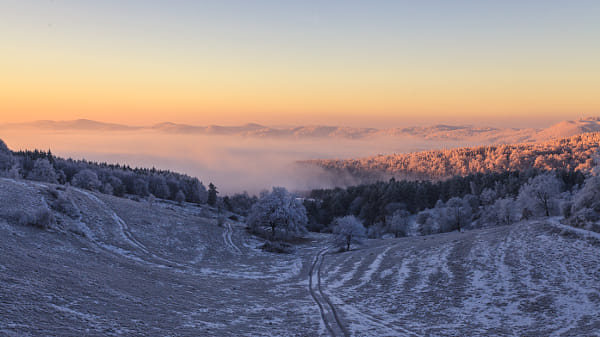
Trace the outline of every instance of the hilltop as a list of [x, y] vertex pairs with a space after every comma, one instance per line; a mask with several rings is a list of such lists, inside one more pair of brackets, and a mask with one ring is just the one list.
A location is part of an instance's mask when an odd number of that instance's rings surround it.
[[594, 156], [600, 148], [600, 132], [592, 132], [570, 137], [534, 143], [522, 143], [507, 145], [497, 145], [426, 151], [387, 155], [379, 155], [356, 159], [332, 159], [299, 161], [300, 165], [316, 166], [324, 169], [323, 179], [331, 179], [342, 185], [349, 181], [353, 183], [378, 180], [386, 180], [392, 177], [399, 179], [427, 179], [436, 180], [478, 173], [513, 171], [522, 171], [532, 168], [547, 170], [556, 169], [590, 171], [594, 165]]

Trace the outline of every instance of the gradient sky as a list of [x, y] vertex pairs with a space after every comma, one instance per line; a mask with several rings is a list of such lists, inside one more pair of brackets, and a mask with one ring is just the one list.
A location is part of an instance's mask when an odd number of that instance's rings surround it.
[[220, 0], [210, 1], [132, 1], [0, 0], [0, 122], [86, 118], [105, 121], [144, 124], [166, 121], [202, 124], [235, 124], [251, 122], [270, 124], [333, 124], [379, 126], [442, 122], [480, 122], [517, 124], [554, 121], [600, 114], [600, 1], [525, 1], [351, 1]]

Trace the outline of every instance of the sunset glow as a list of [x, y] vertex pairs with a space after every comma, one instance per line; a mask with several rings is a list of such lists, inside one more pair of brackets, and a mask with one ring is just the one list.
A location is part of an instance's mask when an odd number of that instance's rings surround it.
[[251, 121], [274, 124], [315, 123], [397, 125], [407, 122], [448, 121], [500, 121], [522, 116], [530, 122], [543, 116], [554, 121], [600, 113], [600, 43], [600, 6], [595, 1], [509, 1], [493, 4], [470, 1], [429, 1], [418, 4], [401, 1], [333, 1], [325, 3], [318, 1], [287, 2], [271, 1], [190, 1], [164, 2], [126, 1], [83, 2], [59, 1], [3, 1], [0, 24], [3, 51], [0, 55], [0, 109], [3, 123], [47, 119], [61, 120], [81, 118], [141, 124], [169, 121], [202, 124], [237, 124]]

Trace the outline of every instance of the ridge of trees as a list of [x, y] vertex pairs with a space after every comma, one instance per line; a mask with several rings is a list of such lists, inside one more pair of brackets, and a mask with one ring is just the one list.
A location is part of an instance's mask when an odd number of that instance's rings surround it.
[[416, 152], [410, 153], [372, 156], [356, 159], [327, 159], [300, 161], [301, 164], [321, 166], [334, 179], [339, 179], [341, 184], [347, 181], [371, 182], [388, 179], [393, 176], [398, 179], [421, 180], [429, 179], [434, 180], [447, 179], [457, 175], [464, 176], [471, 174], [510, 171], [522, 171], [532, 168], [543, 170], [561, 169], [566, 170], [581, 171], [587, 174], [594, 166], [593, 155], [600, 150], [600, 132], [595, 132], [537, 143], [526, 143], [506, 145], [496, 145]]
[[[536, 211], [542, 206], [542, 215], [558, 213], [558, 206], [555, 201], [557, 194], [579, 189], [587, 181], [582, 171], [566, 170], [545, 171], [540, 169], [530, 169], [523, 171], [513, 171], [471, 174], [466, 176], [457, 176], [441, 181], [391, 180], [342, 188], [312, 190], [304, 201], [308, 214], [309, 222], [308, 229], [315, 231], [328, 230], [336, 218], [352, 215], [363, 221], [373, 236], [384, 230], [398, 236], [407, 235], [408, 218], [416, 216], [419, 222], [419, 215], [424, 218], [430, 215], [432, 209], [444, 210], [443, 221], [451, 222], [454, 229], [468, 226], [475, 220], [484, 218], [483, 208], [505, 199], [497, 204], [495, 208], [504, 206], [515, 210], [519, 208], [505, 200], [519, 200], [520, 204], [529, 211]], [[441, 222], [439, 213], [430, 222]], [[522, 214], [511, 214], [511, 219], [520, 218]], [[487, 220], [497, 222], [497, 218]], [[468, 214], [469, 220], [463, 220]], [[499, 217], [501, 212], [495, 212]], [[538, 178], [548, 176], [552, 178]], [[537, 196], [543, 198], [538, 201]]]
[[83, 160], [66, 159], [54, 156], [50, 151], [31, 150], [21, 151], [10, 151], [0, 139], [0, 174], [13, 178], [33, 180], [59, 184], [70, 184], [74, 186], [117, 196], [132, 195], [143, 197], [153, 196], [159, 198], [181, 202], [185, 201], [195, 203], [203, 204], [207, 202], [208, 196], [207, 190], [203, 183], [197, 178], [167, 170], [161, 170], [154, 168], [133, 168], [128, 165], [112, 164]]

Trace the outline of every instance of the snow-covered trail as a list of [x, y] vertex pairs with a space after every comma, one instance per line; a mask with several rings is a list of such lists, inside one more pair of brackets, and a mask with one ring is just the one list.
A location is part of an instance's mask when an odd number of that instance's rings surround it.
[[331, 257], [336, 258], [347, 259], [352, 267], [342, 274], [339, 279], [335, 279], [335, 275], [341, 271], [341, 267], [334, 268], [332, 273], [327, 273], [327, 280], [324, 280], [322, 289], [327, 293], [325, 296], [335, 303], [346, 320], [349, 327], [347, 334], [352, 335], [369, 336], [373, 335], [382, 336], [419, 336], [419, 334], [409, 330], [398, 324], [392, 325], [377, 311], [370, 307], [358, 307], [353, 304], [352, 296], [346, 298], [338, 296], [340, 291], [351, 293], [359, 292], [368, 284], [372, 284], [376, 274], [381, 275], [382, 265], [386, 260], [388, 252], [394, 248], [394, 245], [379, 246], [375, 249], [366, 251], [360, 250], [338, 254], [330, 254]]
[[[134, 236], [126, 222], [108, 205], [90, 192], [79, 189], [76, 191], [86, 196], [91, 201], [95, 203], [104, 211], [108, 213], [116, 225], [118, 236], [111, 238], [98, 238], [97, 234], [93, 234], [92, 239], [94, 243], [113, 253], [119, 254], [130, 259], [132, 258], [137, 261], [142, 261], [160, 268], [176, 268], [183, 271], [190, 267], [160, 256], [151, 251]], [[93, 232], [89, 225], [82, 223], [86, 228], [87, 233]], [[116, 238], [117, 242], [110, 242]]]
[[322, 322], [331, 336], [351, 336], [343, 324], [334, 305], [324, 292], [321, 279], [321, 269], [324, 258], [328, 252], [328, 248], [324, 248], [315, 256], [309, 272], [309, 289], [311, 296], [317, 305], [321, 316]]
[[429, 335], [566, 335], [598, 335], [600, 328], [600, 243], [592, 236], [568, 231], [542, 220], [495, 228], [396, 240], [383, 240], [367, 248], [346, 253], [332, 254], [324, 261], [323, 289], [339, 309], [352, 335], [406, 336]]
[[224, 229], [223, 234], [223, 240], [225, 245], [228, 249], [231, 252], [235, 254], [242, 254], [242, 252], [238, 246], [233, 242], [232, 237], [233, 233], [233, 229], [230, 223], [226, 222], [223, 226]]

